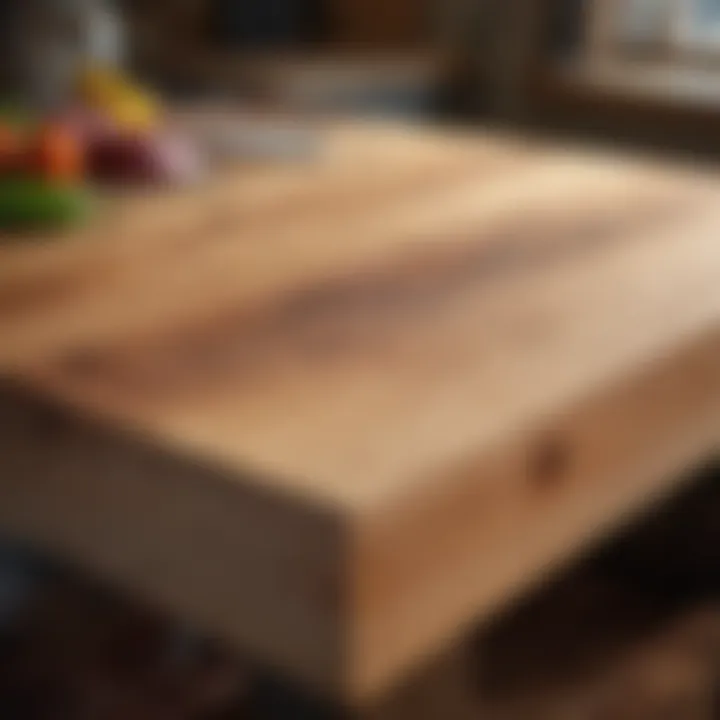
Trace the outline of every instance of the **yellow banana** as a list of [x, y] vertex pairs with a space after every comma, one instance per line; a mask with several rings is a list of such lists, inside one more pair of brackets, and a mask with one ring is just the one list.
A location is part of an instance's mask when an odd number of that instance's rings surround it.
[[152, 129], [159, 124], [161, 113], [159, 103], [148, 93], [135, 86], [119, 74], [111, 70], [102, 68], [88, 68], [82, 74], [79, 81], [79, 93], [83, 102], [106, 113], [122, 127], [139, 131]]

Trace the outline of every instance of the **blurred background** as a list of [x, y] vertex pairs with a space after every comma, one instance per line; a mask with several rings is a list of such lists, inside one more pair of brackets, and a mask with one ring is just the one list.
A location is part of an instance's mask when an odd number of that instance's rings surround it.
[[253, 96], [288, 107], [318, 110], [334, 109], [439, 114], [595, 134], [663, 147], [689, 148], [709, 152], [717, 146], [717, 112], [720, 93], [720, 5], [716, 0], [297, 0], [158, 0], [152, 3], [127, 0], [131, 55], [137, 68], [169, 91]]
[[[712, 163], [720, 146], [720, 0], [152, 0], [129, 0], [117, 4], [126, 27], [128, 61], [136, 73], [177, 103], [221, 99], [296, 113], [383, 115], [415, 121], [507, 126], [533, 132], [579, 136], [663, 153], [683, 151]], [[717, 720], [720, 716], [720, 474], [714, 467], [697, 469], [684, 492], [476, 634], [467, 650], [476, 658], [476, 717], [491, 720]], [[269, 682], [258, 667], [216, 642], [52, 559], [5, 541], [0, 552], [0, 718], [11, 720], [220, 720], [224, 718], [299, 718], [301, 702]]]

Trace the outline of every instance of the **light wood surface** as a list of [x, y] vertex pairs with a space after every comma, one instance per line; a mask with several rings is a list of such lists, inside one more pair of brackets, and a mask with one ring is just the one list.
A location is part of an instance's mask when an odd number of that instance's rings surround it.
[[495, 136], [364, 126], [328, 130], [324, 154], [310, 165], [241, 168], [185, 195], [137, 198], [110, 209], [89, 230], [58, 241], [3, 244], [0, 248], [0, 450], [0, 523], [9, 531], [39, 543], [234, 641], [253, 656], [324, 692], [357, 702], [372, 698], [456, 635], [675, 485], [678, 469], [720, 448], [720, 184], [712, 175]]

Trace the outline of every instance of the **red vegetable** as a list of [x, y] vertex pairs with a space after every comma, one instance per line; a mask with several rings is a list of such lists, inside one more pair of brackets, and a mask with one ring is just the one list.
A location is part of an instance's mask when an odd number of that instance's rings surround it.
[[202, 164], [200, 156], [196, 148], [182, 136], [158, 133], [149, 135], [131, 134], [108, 136], [97, 141], [92, 149], [90, 159], [90, 171], [93, 177], [106, 182], [122, 182], [132, 184], [157, 184], [166, 185], [185, 184], [193, 181], [201, 174]]

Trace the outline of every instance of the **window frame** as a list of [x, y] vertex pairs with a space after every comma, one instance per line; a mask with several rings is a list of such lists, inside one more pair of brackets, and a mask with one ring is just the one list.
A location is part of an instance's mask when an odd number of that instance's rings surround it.
[[[508, 121], [531, 127], [539, 127], [584, 135], [600, 135], [643, 145], [661, 145], [669, 149], [701, 151], [709, 156], [720, 153], [720, 135], [717, 131], [720, 121], [720, 107], [693, 100], [678, 102], [661, 93], [634, 96], [616, 89], [568, 79], [567, 74], [559, 70], [557, 60], [548, 53], [547, 37], [557, 19], [559, 0], [532, 0], [529, 4], [537, 18], [531, 44], [526, 49], [523, 70], [516, 83], [520, 112], [504, 115]], [[578, 28], [574, 50], [567, 54], [570, 60], [584, 54], [585, 61], [611, 57], [617, 51], [609, 36], [591, 25], [597, 19], [592, 14], [594, 0], [586, 0], [584, 8], [584, 25]], [[664, 59], [678, 60], [667, 47]], [[597, 0], [609, 4], [624, 0]]]
[[599, 61], [622, 61], [626, 58], [645, 57], [648, 61], [693, 64], [720, 63], [720, 4], [717, 25], [710, 34], [701, 32], [692, 18], [697, 10], [694, 6], [703, 0], [668, 0], [668, 7], [657, 11], [668, 15], [664, 27], [660, 27], [656, 35], [649, 35], [634, 41], [627, 36], [623, 36], [621, 14], [628, 13], [629, 4], [633, 0], [589, 0], [590, 4], [585, 30], [590, 58]]

